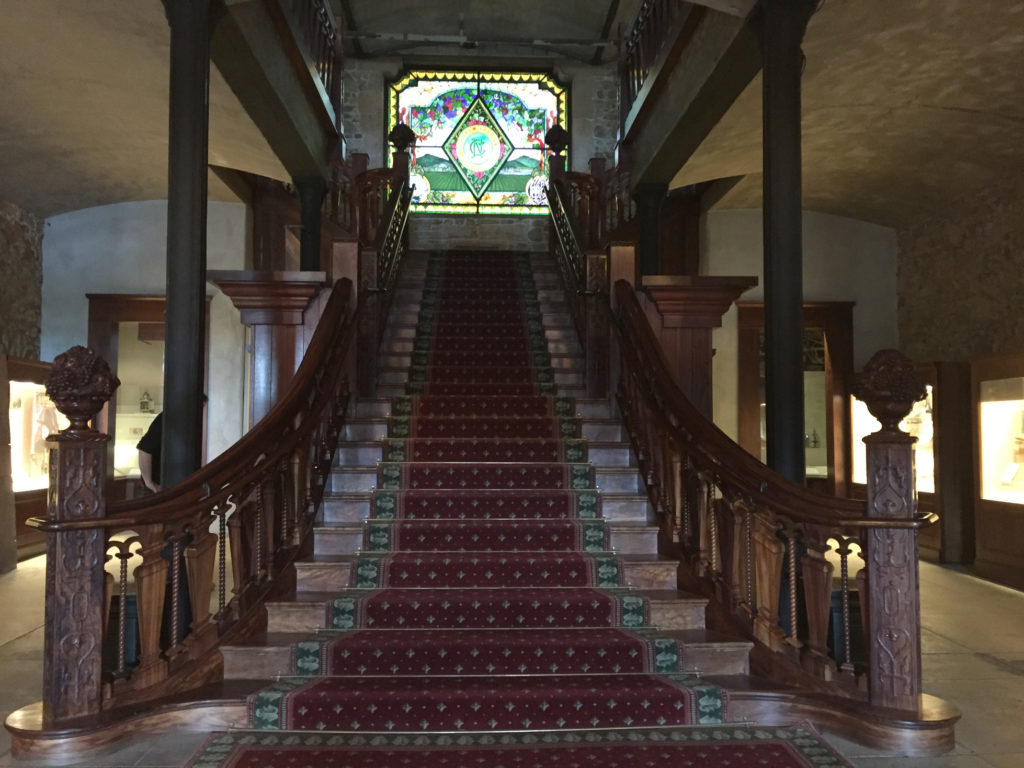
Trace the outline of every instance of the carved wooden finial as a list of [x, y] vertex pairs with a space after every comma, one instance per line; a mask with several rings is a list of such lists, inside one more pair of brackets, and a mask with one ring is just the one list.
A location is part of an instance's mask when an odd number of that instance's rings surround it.
[[546, 133], [544, 139], [546, 148], [551, 151], [556, 155], [560, 155], [569, 145], [569, 135], [566, 130], [556, 123]]
[[416, 135], [412, 129], [407, 125], [403, 123], [399, 123], [388, 133], [388, 139], [397, 151], [404, 152], [415, 143]]
[[52, 399], [58, 410], [71, 421], [69, 431], [89, 430], [88, 422], [106, 403], [120, 384], [119, 380], [111, 371], [106, 361], [92, 350], [81, 346], [74, 346], [56, 358], [45, 383], [47, 395]]
[[915, 370], [913, 362], [897, 350], [887, 349], [875, 353], [856, 378], [855, 395], [866, 404], [871, 414], [881, 422], [883, 431], [900, 431], [898, 425], [909, 413], [914, 403], [924, 398], [927, 393], [926, 386]]

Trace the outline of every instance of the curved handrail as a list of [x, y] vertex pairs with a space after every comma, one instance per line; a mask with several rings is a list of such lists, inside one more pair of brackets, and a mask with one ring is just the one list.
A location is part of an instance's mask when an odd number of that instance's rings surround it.
[[909, 520], [870, 518], [865, 514], [865, 502], [817, 493], [791, 481], [766, 466], [742, 448], [705, 416], [686, 398], [672, 379], [665, 357], [630, 284], [621, 279], [614, 285], [619, 311], [617, 326], [623, 342], [622, 353], [632, 360], [631, 371], [644, 371], [647, 386], [641, 390], [648, 406], [658, 413], [672, 436], [687, 447], [688, 455], [704, 470], [713, 471], [721, 481], [741, 491], [748, 503], [769, 505], [778, 513], [799, 521], [842, 527], [862, 527], [919, 528], [931, 524], [938, 517], [930, 513], [919, 513]]
[[[348, 314], [352, 285], [350, 280], [342, 279], [336, 283], [303, 360], [283, 396], [253, 428], [230, 448], [181, 482], [151, 496], [108, 504], [108, 521], [91, 521], [93, 527], [100, 523], [107, 527], [132, 521], [139, 525], [154, 521], [164, 522], [189, 515], [191, 504], [201, 501], [207, 504], [223, 501], [231, 493], [227, 489], [239, 483], [237, 478], [229, 484], [227, 479], [240, 464], [253, 464], [248, 474], [254, 474], [257, 464], [271, 461], [288, 450], [283, 444], [269, 455], [265, 447], [279, 435], [293, 435], [292, 443], [313, 428], [307, 419], [296, 426], [294, 419], [304, 412], [314, 416], [328, 404], [323, 401], [321, 362], [327, 360], [332, 349], [344, 345], [346, 338], [351, 335], [353, 323]], [[45, 524], [36, 526], [48, 530], [59, 530], [71, 523], [53, 525]]]
[[[116, 662], [104, 661], [103, 677], [114, 684], [102, 701], [103, 708], [149, 699], [214, 680], [220, 671], [213, 649], [220, 643], [258, 628], [264, 599], [295, 585], [287, 570], [302, 552], [323, 497], [337, 439], [352, 392], [348, 378], [361, 307], [351, 311], [352, 282], [344, 278], [335, 283], [302, 362], [280, 401], [237, 443], [194, 474], [152, 496], [107, 505], [104, 518], [67, 520], [33, 519], [31, 524], [55, 536], [90, 537], [115, 567], [94, 599], [103, 606], [103, 644], [96, 643], [90, 652], [98, 660], [106, 646], [116, 648]], [[126, 619], [130, 574], [134, 576], [138, 615], [139, 655], [134, 665], [128, 661]], [[66, 699], [63, 689], [44, 689], [44, 702], [51, 706]], [[64, 564], [58, 564], [50, 590], [66, 589]], [[106, 614], [112, 604], [117, 607], [117, 620], [111, 632], [106, 632]], [[139, 557], [142, 563], [130, 570], [128, 562]], [[48, 647], [48, 653], [62, 655], [61, 647]], [[78, 436], [61, 434], [64, 441], [75, 441]], [[52, 666], [63, 658], [47, 658], [46, 663]], [[95, 563], [103, 575], [103, 557]]]

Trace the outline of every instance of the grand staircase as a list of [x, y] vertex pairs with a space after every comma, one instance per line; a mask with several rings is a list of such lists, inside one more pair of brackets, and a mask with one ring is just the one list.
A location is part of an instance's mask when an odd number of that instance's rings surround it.
[[581, 356], [553, 263], [548, 255], [452, 252], [409, 257], [399, 281], [381, 358], [378, 397], [358, 401], [339, 444], [311, 559], [298, 564], [295, 597], [268, 605], [268, 632], [249, 645], [223, 647], [225, 678], [274, 680], [249, 699], [249, 727], [263, 731], [324, 731], [332, 733], [520, 733], [711, 724], [728, 719], [728, 695], [709, 681], [747, 674], [750, 643], [719, 637], [704, 628], [705, 600], [676, 591], [676, 561], [658, 555], [658, 532], [620, 422], [608, 400], [585, 399]]

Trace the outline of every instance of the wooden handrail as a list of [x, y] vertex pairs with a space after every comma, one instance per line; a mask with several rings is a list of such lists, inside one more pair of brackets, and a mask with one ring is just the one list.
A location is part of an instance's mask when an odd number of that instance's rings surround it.
[[288, 29], [302, 58], [302, 65], [306, 70], [330, 117], [332, 126], [337, 130], [341, 123], [341, 84], [342, 74], [341, 35], [327, 0], [275, 0]]
[[[869, 484], [868, 503], [816, 494], [785, 479], [753, 458], [699, 412], [678, 389], [632, 285], [620, 280], [614, 287], [617, 306], [614, 322], [620, 370], [617, 398], [637, 464], [670, 550], [684, 563], [680, 582], [707, 595], [715, 605], [713, 613], [759, 642], [755, 660], [758, 671], [843, 696], [862, 698], [866, 687], [869, 703], [891, 709], [916, 710], [921, 692], [919, 605], [917, 601], [916, 530], [935, 522], [936, 515], [918, 513], [912, 479], [911, 439], [892, 423], [867, 439], [870, 460], [876, 468]], [[894, 412], [921, 396], [909, 381], [910, 362], [891, 351], [872, 359], [865, 379], [877, 380], [861, 388], [870, 405], [883, 403], [881, 412]], [[866, 658], [854, 658], [856, 616], [851, 615], [854, 581], [858, 588]], [[843, 641], [828, 646], [833, 591], [840, 599], [839, 633]], [[865, 567], [855, 579], [851, 575], [850, 562], [859, 550]], [[840, 562], [838, 588], [833, 584], [834, 566], [829, 553]]]
[[[252, 430], [221, 456], [178, 484], [150, 497], [104, 505], [102, 482], [62, 483], [82, 466], [95, 466], [102, 479], [106, 437], [79, 423], [51, 438], [51, 491], [47, 518], [30, 521], [46, 533], [53, 574], [48, 582], [43, 707], [44, 727], [56, 728], [115, 707], [191, 689], [219, 677], [217, 644], [241, 638], [259, 627], [266, 597], [292, 589], [291, 565], [301, 553], [319, 508], [352, 389], [349, 379], [360, 312], [351, 307], [352, 283], [345, 278], [335, 284], [302, 363], [284, 396]], [[55, 372], [66, 371], [63, 382], [48, 381], [59, 410], [71, 405], [81, 411], [83, 398], [98, 410], [103, 396], [83, 396], [65, 384], [83, 366], [96, 371], [95, 354], [78, 347], [54, 361]], [[139, 654], [134, 664], [129, 661], [126, 618], [131, 585], [128, 563], [132, 560], [138, 620]], [[110, 375], [92, 372], [77, 383], [114, 380]], [[83, 640], [72, 653], [65, 637], [66, 631]], [[60, 558], [60, 551], [80, 551], [80, 559]], [[73, 599], [79, 608], [72, 613], [64, 599]], [[114, 567], [104, 576], [104, 560]]]

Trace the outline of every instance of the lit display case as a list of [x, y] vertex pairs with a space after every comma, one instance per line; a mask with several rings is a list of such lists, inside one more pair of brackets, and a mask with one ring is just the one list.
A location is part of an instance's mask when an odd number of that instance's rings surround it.
[[974, 441], [974, 539], [973, 569], [978, 575], [1020, 589], [1024, 589], [1024, 354], [1007, 354], [975, 359], [971, 363], [972, 410]]
[[1024, 504], [1024, 377], [1011, 377], [979, 381], [978, 402], [979, 486], [981, 499], [1019, 504]]
[[15, 493], [46, 488], [48, 481], [48, 445], [45, 440], [48, 435], [66, 428], [68, 422], [45, 393], [45, 386], [34, 382], [11, 380], [10, 385], [9, 420], [11, 443], [11, 470], [13, 489]]

